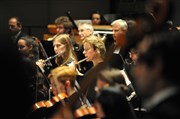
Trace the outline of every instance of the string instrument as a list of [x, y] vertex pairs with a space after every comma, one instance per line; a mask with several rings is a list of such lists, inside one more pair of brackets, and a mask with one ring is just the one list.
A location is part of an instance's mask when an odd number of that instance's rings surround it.
[[94, 106], [88, 106], [84, 105], [82, 106], [76, 110], [75, 110], [74, 114], [73, 114], [75, 119], [77, 119], [82, 117], [86, 117], [89, 118], [87, 117], [96, 118], [96, 110]]
[[67, 93], [61, 93], [55, 96], [53, 96], [51, 100], [43, 100], [36, 103], [32, 106], [33, 110], [33, 111], [43, 108], [47, 108], [51, 107], [56, 104], [56, 103], [61, 101], [68, 97], [66, 94]]

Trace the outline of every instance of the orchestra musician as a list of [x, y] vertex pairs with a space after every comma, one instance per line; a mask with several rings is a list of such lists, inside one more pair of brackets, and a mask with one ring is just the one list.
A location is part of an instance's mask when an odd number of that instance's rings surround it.
[[122, 72], [121, 71], [121, 70], [114, 68], [110, 68], [108, 67], [99, 72], [97, 76], [97, 80], [95, 90], [98, 93], [100, 93], [102, 89], [106, 88], [110, 86], [115, 86], [113, 87], [119, 86], [122, 90], [126, 94], [128, 102], [129, 101], [131, 101], [131, 97], [130, 96], [132, 92], [129, 89], [126, 84], [126, 80]]
[[[93, 35], [87, 37], [83, 40], [83, 44], [84, 50], [83, 52], [84, 56], [88, 59], [85, 61], [90, 62], [94, 63], [93, 64], [93, 66], [90, 70], [93, 70], [93, 67], [94, 67], [103, 63], [105, 57], [106, 51], [106, 49], [104, 43], [100, 37]], [[93, 80], [96, 78], [92, 78], [90, 82], [89, 80], [89, 84], [85, 92], [87, 93], [87, 98], [89, 99], [90, 103], [92, 103], [93, 104], [95, 99], [96, 93], [94, 89], [96, 84], [96, 80]], [[86, 75], [84, 76], [86, 77]], [[84, 79], [86, 80], [86, 78]]]
[[[77, 57], [73, 49], [72, 43], [70, 42], [70, 38], [68, 34], [62, 34], [58, 35], [52, 42], [53, 42], [54, 51], [56, 55], [55, 60], [56, 65], [55, 67], [59, 66], [68, 65], [75, 69], [77, 69], [75, 68], [79, 65], [76, 65], [73, 63], [78, 61], [77, 58]], [[45, 68], [45, 60], [43, 59], [41, 59], [37, 61], [36, 63], [40, 68], [41, 66], [41, 69]], [[60, 55], [57, 55], [58, 54]]]
[[[27, 85], [28, 92], [27, 92], [29, 96], [27, 103], [29, 104], [29, 108], [31, 108], [31, 106], [37, 102], [41, 101], [42, 100], [47, 100], [49, 97], [48, 88], [49, 90], [49, 81], [44, 76], [40, 70], [37, 66], [35, 62], [39, 59], [39, 55], [38, 46], [37, 42], [30, 36], [23, 36], [25, 37], [21, 37], [17, 42], [18, 51], [19, 57], [19, 61], [21, 62], [23, 69], [25, 73]], [[28, 115], [29, 117], [29, 114]]]
[[[68, 34], [61, 34], [59, 35], [52, 41], [53, 43], [54, 51], [56, 55], [55, 60], [56, 65], [58, 65], [55, 67], [60, 66], [68, 66], [75, 70], [76, 71], [78, 76], [84, 75], [79, 71], [79, 64], [77, 63], [78, 61], [75, 53], [73, 49], [72, 44], [70, 41], [70, 38]], [[36, 64], [40, 67], [42, 68], [40, 69], [46, 69], [44, 68], [45, 66], [45, 60], [43, 59], [41, 59], [36, 62]], [[78, 85], [78, 82], [76, 82], [76, 85]], [[54, 91], [53, 89], [52, 87], [52, 91]]]
[[20, 61], [22, 61], [24, 69], [25, 69], [26, 73], [27, 76], [29, 80], [28, 81], [29, 83], [28, 88], [30, 89], [29, 92], [31, 95], [32, 93], [32, 102], [34, 103], [43, 99], [47, 99], [48, 95], [48, 89], [49, 83], [43, 76], [38, 68], [35, 63], [38, 59], [39, 58], [39, 54], [37, 42], [30, 36], [24, 36], [26, 37], [22, 37], [18, 40], [17, 44], [20, 57], [21, 58]]
[[[84, 39], [89, 36], [93, 34], [94, 30], [92, 25], [87, 23], [79, 23], [78, 26], [78, 33], [80, 37], [81, 42], [83, 42]], [[93, 66], [92, 62], [85, 62], [87, 61], [84, 62], [80, 64], [82, 74], [83, 73], [84, 74], [85, 73]], [[83, 45], [81, 44], [79, 48], [79, 52], [77, 54], [78, 60], [81, 60], [85, 58], [83, 52], [84, 48], [83, 50]]]
[[131, 106], [128, 102], [126, 98], [126, 96], [122, 90], [117, 87], [113, 87], [109, 86], [111, 87], [104, 88], [96, 98], [95, 104], [97, 113], [97, 117], [101, 119], [121, 119], [119, 118], [126, 119], [137, 119], [135, 114]]
[[68, 66], [59, 66], [51, 70], [51, 72], [49, 76], [51, 81], [52, 86], [54, 95], [61, 94], [59, 93], [63, 93], [67, 94], [68, 97], [63, 100], [59, 102], [50, 109], [48, 109], [48, 113], [47, 117], [53, 119], [57, 118], [62, 115], [59, 114], [59, 113], [63, 107], [68, 106], [70, 107], [71, 112], [73, 112], [84, 104], [80, 98], [79, 99], [74, 102], [76, 103], [70, 104], [75, 101], [74, 100], [74, 99], [77, 95], [77, 91], [75, 87], [75, 83], [77, 72], [75, 70]]
[[20, 37], [28, 35], [28, 34], [23, 31], [22, 30], [22, 26], [23, 28], [22, 23], [19, 17], [14, 16], [10, 18], [9, 17], [8, 26], [9, 24], [9, 29], [11, 37], [12, 40], [16, 47], [17, 45], [17, 41], [18, 41]]
[[[52, 87], [52, 92], [54, 95], [51, 99], [47, 100], [43, 100], [38, 102], [33, 105], [33, 115], [30, 116], [34, 119], [39, 119], [42, 117], [49, 119], [73, 119], [73, 112], [84, 104], [80, 98], [79, 99], [74, 101], [75, 97], [77, 97], [77, 91], [75, 87], [75, 82], [77, 73], [75, 70], [68, 66], [59, 66], [51, 70], [51, 71], [48, 77], [50, 79]], [[68, 116], [67, 114], [68, 112]]]
[[109, 25], [109, 24], [104, 17], [103, 14], [102, 14], [98, 11], [93, 11], [90, 15], [90, 20], [91, 18], [92, 25]]
[[109, 63], [109, 66], [112, 67], [120, 69], [123, 69], [124, 63], [124, 57], [127, 55], [126, 52], [124, 52], [125, 47], [126, 43], [126, 34], [128, 27], [128, 25], [126, 21], [122, 19], [117, 19], [119, 20], [116, 20], [111, 23], [112, 27], [113, 37], [114, 41], [115, 41], [113, 45], [114, 45], [115, 49], [112, 57]]
[[56, 30], [57, 34], [53, 37], [48, 39], [48, 41], [51, 41], [60, 34], [69, 34], [70, 36], [70, 40], [72, 43], [74, 51], [77, 51], [79, 48], [79, 46], [76, 42], [74, 38], [74, 35], [73, 26], [71, 22], [67, 16], [61, 16], [57, 18], [56, 18], [54, 22], [56, 27]]
[[[180, 101], [179, 103], [180, 95], [179, 86], [180, 82], [178, 78], [179, 76], [179, 71], [175, 69], [179, 66], [179, 57], [176, 57], [176, 53], [177, 53], [178, 54], [180, 50], [178, 50], [180, 47], [179, 48], [180, 39], [179, 41], [180, 36], [179, 32], [175, 31], [172, 31], [168, 29], [164, 29], [159, 31], [155, 30], [150, 34], [145, 34], [145, 35], [140, 43], [138, 43], [137, 49], [139, 53], [139, 56], [135, 66], [133, 69], [133, 74], [135, 77], [136, 84], [138, 91], [141, 95], [143, 97], [142, 100], [142, 107], [146, 109], [147, 110], [145, 114], [141, 115], [142, 118], [147, 119], [157, 119], [163, 116], [163, 117], [168, 118], [179, 118], [180, 116], [180, 105], [179, 107]], [[170, 53], [174, 51], [176, 51], [177, 52], [175, 53]]]

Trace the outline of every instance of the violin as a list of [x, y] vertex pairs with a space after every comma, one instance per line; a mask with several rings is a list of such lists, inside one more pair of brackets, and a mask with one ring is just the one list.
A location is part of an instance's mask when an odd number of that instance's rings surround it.
[[48, 108], [51, 107], [56, 104], [56, 103], [61, 101], [68, 97], [66, 93], [61, 93], [55, 96], [53, 96], [51, 100], [43, 100], [36, 103], [32, 106], [33, 110], [34, 111], [38, 109], [44, 108]]
[[82, 106], [76, 110], [75, 110], [74, 114], [74, 118], [77, 119], [83, 117], [89, 117], [96, 118], [96, 110], [94, 106], [88, 106], [84, 105]]

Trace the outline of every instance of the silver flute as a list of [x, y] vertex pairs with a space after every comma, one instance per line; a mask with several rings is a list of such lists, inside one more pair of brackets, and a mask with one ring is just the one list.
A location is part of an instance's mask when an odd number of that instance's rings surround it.
[[46, 62], [56, 57], [61, 55], [61, 53], [59, 53], [53, 56], [51, 56], [44, 60], [44, 62]]

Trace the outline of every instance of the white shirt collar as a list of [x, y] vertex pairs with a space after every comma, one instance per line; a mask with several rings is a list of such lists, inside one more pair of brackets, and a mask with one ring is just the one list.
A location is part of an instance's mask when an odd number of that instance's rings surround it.
[[169, 97], [170, 97], [175, 94], [178, 90], [176, 87], [168, 87], [168, 88], [157, 93], [155, 95], [148, 99], [143, 102], [145, 103], [142, 104], [144, 108], [148, 109], [148, 110], [154, 107], [158, 104], [164, 100], [165, 100]]
[[115, 54], [119, 54], [120, 50], [120, 47], [117, 47], [114, 51], [113, 53]]

